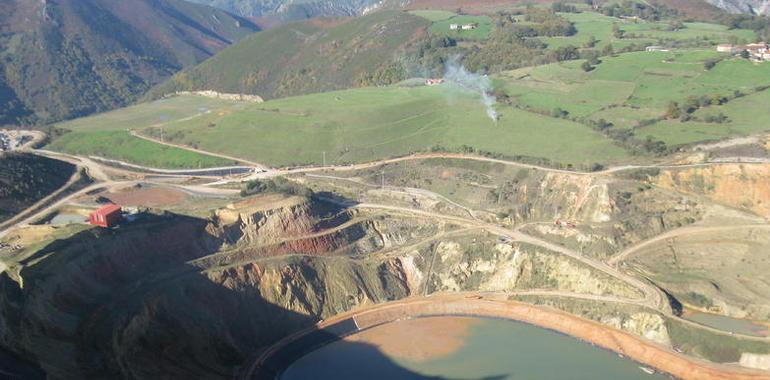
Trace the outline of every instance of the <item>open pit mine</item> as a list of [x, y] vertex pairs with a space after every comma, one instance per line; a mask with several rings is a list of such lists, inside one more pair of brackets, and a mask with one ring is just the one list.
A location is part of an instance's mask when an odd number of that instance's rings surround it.
[[[135, 185], [77, 193], [79, 208], [104, 196], [131, 202], [167, 201], [166, 207], [144, 207], [110, 228], [44, 221], [6, 232], [8, 247], [0, 277], [0, 337], [9, 354], [54, 379], [107, 378], [296, 379], [320, 372], [350, 378], [362, 375], [350, 360], [381, 368], [384, 377], [437, 378], [463, 372], [447, 363], [489, 359], [494, 351], [512, 355], [472, 369], [471, 374], [516, 373], [518, 369], [498, 366], [527, 356], [510, 348], [520, 338], [533, 356], [544, 341], [543, 353], [568, 361], [585, 351], [579, 378], [768, 379], [764, 369], [770, 348], [766, 335], [730, 332], [686, 319], [696, 310], [757, 321], [767, 317], [764, 295], [747, 300], [730, 296], [736, 287], [724, 281], [724, 292], [709, 292], [698, 282], [671, 282], [665, 270], [641, 253], [657, 244], [700, 244], [676, 239], [679, 233], [724, 233], [717, 221], [764, 233], [765, 206], [752, 201], [761, 189], [744, 192], [743, 198], [725, 197], [722, 183], [700, 184], [695, 170], [636, 170], [631, 172], [583, 174], [513, 167], [480, 173], [454, 161], [421, 160], [390, 165], [392, 186], [370, 186], [364, 182], [370, 168], [342, 173], [288, 174], [289, 180], [309, 190], [299, 195], [277, 192], [219, 197], [202, 211], [184, 212], [190, 205], [167, 184]], [[490, 185], [505, 179], [505, 192], [481, 195], [463, 190], [478, 184], [461, 183], [452, 198], [433, 192], [445, 182], [473, 175]], [[733, 181], [742, 170], [746, 185], [765, 186], [749, 169], [721, 167], [713, 181]], [[409, 180], [413, 171], [429, 173], [438, 169], [446, 175], [420, 190]], [[761, 281], [761, 272], [745, 271], [744, 281]], [[531, 376], [547, 376], [552, 369], [532, 367]], [[714, 301], [709, 308], [697, 303], [702, 297]], [[552, 351], [554, 346], [574, 348], [563, 352]]]

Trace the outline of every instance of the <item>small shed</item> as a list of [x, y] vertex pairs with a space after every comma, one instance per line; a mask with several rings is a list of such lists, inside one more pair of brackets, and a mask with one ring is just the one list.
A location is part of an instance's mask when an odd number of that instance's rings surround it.
[[89, 217], [89, 223], [100, 227], [107, 228], [113, 227], [119, 223], [122, 217], [122, 207], [114, 204], [110, 204], [102, 207], [91, 213]]

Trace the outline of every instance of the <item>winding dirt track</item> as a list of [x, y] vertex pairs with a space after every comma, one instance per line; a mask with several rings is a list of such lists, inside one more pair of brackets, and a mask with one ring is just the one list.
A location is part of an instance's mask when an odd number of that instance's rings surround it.
[[770, 225], [766, 224], [745, 224], [741, 225], [715, 226], [687, 227], [672, 230], [639, 243], [625, 249], [612, 257], [607, 261], [609, 265], [614, 265], [641, 250], [658, 242], [682, 236], [701, 233], [716, 232], [724, 232], [737, 230], [756, 229], [761, 229], [770, 230]]
[[619, 330], [557, 310], [493, 297], [487, 298], [480, 294], [467, 293], [463, 294], [444, 294], [427, 297], [416, 297], [356, 310], [338, 315], [322, 322], [312, 328], [297, 333], [285, 338], [269, 348], [252, 362], [246, 365], [242, 378], [249, 379], [261, 378], [264, 363], [273, 355], [294, 341], [314, 331], [326, 329], [347, 320], [353, 319], [359, 331], [368, 328], [401, 319], [440, 315], [452, 315], [483, 316], [508, 319], [523, 322], [569, 335], [623, 355], [641, 363], [685, 380], [770, 380], [770, 374], [764, 372], [726, 365], [718, 365], [679, 354], [665, 347], [623, 331]]
[[406, 213], [431, 218], [449, 221], [465, 226], [478, 227], [498, 235], [507, 237], [513, 240], [541, 247], [565, 255], [629, 284], [640, 290], [644, 295], [642, 300], [629, 300], [629, 303], [634, 303], [656, 309], [660, 307], [662, 300], [656, 289], [650, 285], [636, 278], [621, 272], [603, 263], [585, 257], [576, 252], [564, 247], [514, 230], [510, 230], [496, 225], [474, 220], [403, 207], [376, 204], [362, 203], [351, 206], [354, 208], [388, 210], [388, 211]]
[[130, 133], [131, 136], [145, 140], [154, 143], [162, 145], [181, 149], [205, 155], [221, 158], [238, 162], [260, 168], [266, 168], [267, 166], [251, 161], [236, 157], [218, 153], [215, 153], [198, 149], [183, 145], [170, 143], [140, 134], [135, 130], [131, 130]]
[[[669, 169], [703, 167], [721, 164], [767, 164], [767, 161], [753, 161], [738, 157], [716, 162], [711, 162], [687, 164], [622, 165], [621, 165], [594, 172], [585, 172], [552, 168], [543, 166], [487, 157], [457, 153], [447, 153], [438, 152], [434, 153], [419, 153], [403, 156], [372, 161], [363, 163], [347, 165], [334, 165], [272, 169], [268, 169], [256, 178], [266, 178], [291, 174], [306, 173], [322, 171], [347, 171], [367, 169], [387, 164], [416, 160], [422, 160], [434, 158], [457, 159], [503, 164], [504, 165], [556, 173], [576, 175], [585, 175], [608, 174], [637, 169], [649, 169], [654, 168]], [[182, 149], [201, 154], [232, 160], [264, 169], [271, 166], [224, 154], [194, 148], [184, 145], [165, 142], [141, 134], [135, 130], [131, 130], [130, 135], [151, 142], [171, 147]]]

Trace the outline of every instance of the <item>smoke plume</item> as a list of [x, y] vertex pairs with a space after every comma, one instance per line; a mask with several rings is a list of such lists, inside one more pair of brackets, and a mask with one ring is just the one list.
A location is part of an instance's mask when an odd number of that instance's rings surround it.
[[491, 80], [488, 76], [470, 72], [459, 63], [459, 57], [454, 57], [446, 63], [444, 79], [457, 85], [466, 90], [474, 92], [479, 94], [482, 103], [486, 108], [487, 115], [496, 123], [498, 119], [498, 115], [494, 107], [496, 103], [496, 98], [492, 94], [493, 89]]

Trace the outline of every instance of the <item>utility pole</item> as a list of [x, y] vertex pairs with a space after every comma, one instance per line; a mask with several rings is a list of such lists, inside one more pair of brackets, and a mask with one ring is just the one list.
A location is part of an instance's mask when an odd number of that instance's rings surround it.
[[160, 135], [161, 143], [165, 142], [164, 141], [164, 134], [163, 127], [161, 127], [160, 130]]
[[326, 164], [326, 153], [327, 152], [323, 151], [323, 165], [325, 168]]
[[385, 178], [384, 176], [385, 172], [383, 169], [381, 172], [381, 188], [384, 189], [385, 187]]

